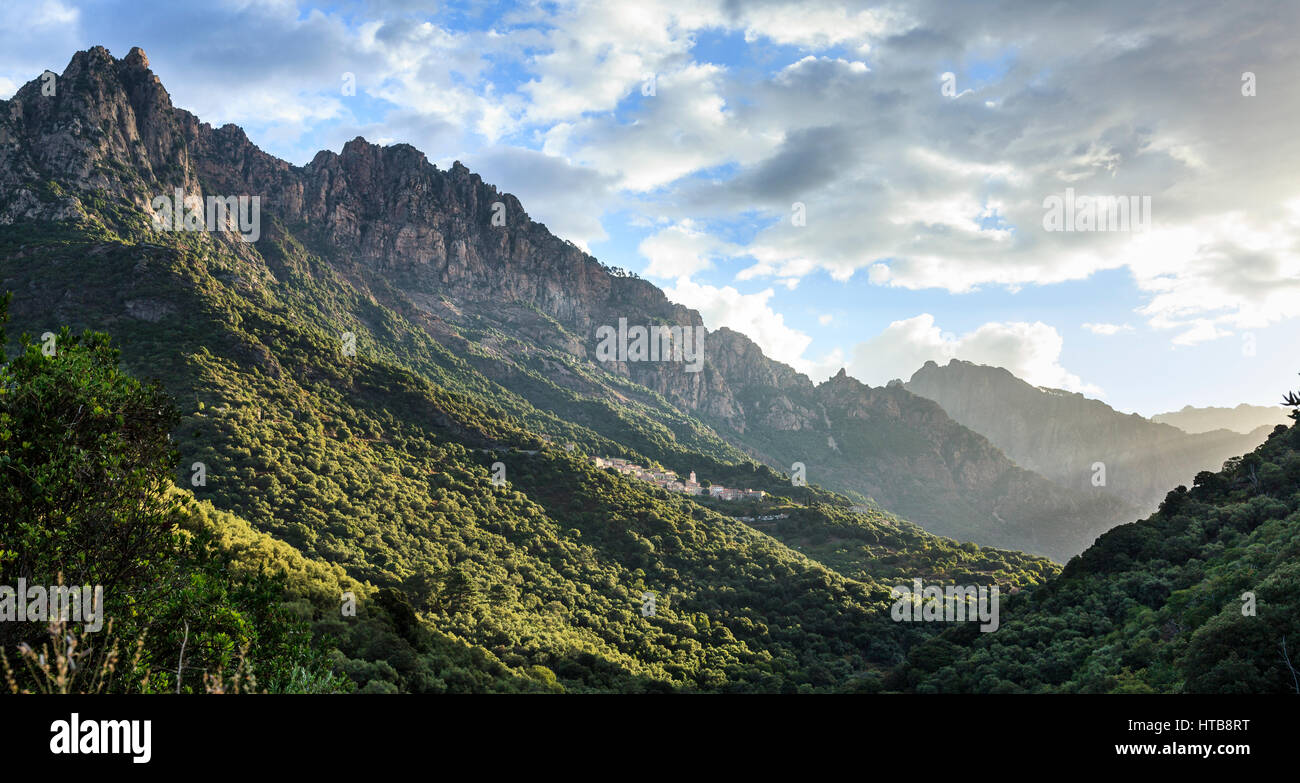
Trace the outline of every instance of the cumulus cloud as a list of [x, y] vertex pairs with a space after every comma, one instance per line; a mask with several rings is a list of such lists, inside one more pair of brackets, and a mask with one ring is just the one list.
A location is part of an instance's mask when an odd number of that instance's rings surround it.
[[730, 286], [716, 287], [680, 278], [673, 287], [664, 289], [668, 299], [699, 311], [707, 328], [714, 330], [724, 326], [744, 334], [760, 346], [768, 356], [806, 372], [812, 365], [802, 357], [811, 342], [811, 337], [785, 324], [784, 317], [771, 308], [770, 301], [775, 292], [770, 288], [754, 294], [744, 294]]
[[[647, 108], [629, 120], [591, 117], [566, 152], [621, 173], [631, 188], [670, 187], [669, 197], [654, 207], [677, 220], [758, 212], [766, 225], [744, 249], [756, 260], [740, 279], [795, 278], [821, 268], [842, 281], [865, 269], [872, 284], [912, 290], [937, 289], [958, 293], [997, 285], [1009, 289], [1082, 280], [1100, 271], [1126, 267], [1146, 301], [1139, 313], [1178, 343], [1191, 343], [1300, 316], [1297, 204], [1300, 188], [1286, 173], [1300, 152], [1287, 107], [1300, 104], [1300, 82], [1280, 78], [1268, 96], [1244, 97], [1239, 88], [1244, 61], [1258, 73], [1293, 73], [1300, 57], [1285, 41], [1300, 17], [1297, 7], [1277, 8], [1269, 21], [1213, 4], [1199, 4], [1195, 15], [1173, 14], [1176, 4], [1087, 4], [1053, 10], [1015, 3], [977, 9], [921, 1], [909, 4], [875, 30], [870, 63], [809, 53], [757, 82], [715, 72], [705, 92], [720, 107], [711, 125], [722, 137], [739, 139], [736, 150], [717, 145], [688, 122], [683, 128], [704, 141], [695, 156], [675, 153], [652, 128], [663, 119]], [[1146, 233], [1043, 231], [1043, 199], [1068, 187], [1098, 195], [1152, 197], [1154, 216]], [[623, 160], [664, 149], [671, 163], [663, 172], [635, 173]], [[935, 59], [951, 64], [961, 97], [946, 100], [936, 82]], [[757, 5], [792, 31], [817, 12], [801, 18], [792, 6]], [[808, 223], [796, 226], [788, 219], [792, 201], [805, 205]], [[726, 176], [689, 176], [723, 164], [735, 166]], [[790, 34], [807, 47], [835, 38]], [[726, 24], [748, 29], [738, 10]], [[1251, 144], [1240, 144], [1242, 127], [1251, 127]]]
[[818, 0], [806, 0], [797, 4], [769, 2], [752, 2], [732, 5], [737, 12], [735, 17], [744, 28], [746, 40], [753, 41], [764, 37], [778, 43], [795, 45], [808, 49], [817, 50], [848, 43], [864, 53], [870, 48], [870, 42], [890, 32], [901, 31], [907, 24], [905, 15], [897, 10], [888, 8], [858, 9], [841, 2]]
[[603, 115], [554, 125], [546, 132], [544, 148], [550, 154], [561, 155], [601, 171], [617, 175], [624, 189], [640, 192], [653, 190], [690, 174], [727, 163], [753, 163], [775, 144], [775, 140], [754, 134], [743, 122], [743, 116], [731, 110], [722, 94], [726, 70], [716, 65], [693, 64], [658, 76], [654, 96], [645, 98], [633, 122], [621, 123]]
[[531, 98], [525, 114], [534, 122], [562, 122], [593, 112], [610, 111], [634, 90], [639, 90], [648, 78], [687, 65], [692, 31], [718, 22], [718, 10], [709, 2], [694, 4], [647, 0], [635, 3], [609, 3], [596, 0], [577, 0], [555, 3], [555, 14], [546, 19], [547, 28], [537, 48], [541, 50], [530, 62], [534, 76], [521, 90]]
[[889, 8], [851, 9], [834, 0], [804, 0], [800, 2], [735, 2], [731, 0], [641, 0], [636, 3], [610, 3], [599, 0], [562, 0], [554, 4], [530, 64], [534, 75], [521, 90], [531, 98], [525, 116], [535, 122], [565, 122], [584, 115], [610, 111], [645, 83], [649, 76], [659, 77], [693, 67], [691, 52], [700, 31], [715, 29], [743, 31], [745, 40], [757, 46], [773, 42], [815, 51], [845, 44], [865, 53], [874, 39], [904, 29], [908, 23], [902, 13]]
[[700, 229], [691, 220], [685, 220], [666, 228], [642, 241], [638, 248], [641, 255], [648, 259], [649, 263], [645, 271], [646, 275], [662, 278], [687, 278], [710, 267], [712, 258], [737, 252], [736, 246]]
[[879, 334], [854, 346], [848, 372], [867, 383], [881, 385], [894, 378], [907, 379], [928, 360], [944, 363], [955, 358], [980, 364], [1002, 367], [1031, 384], [1074, 391], [1097, 397], [1103, 396], [1102, 390], [1066, 370], [1059, 362], [1064, 339], [1054, 328], [1040, 322], [991, 322], [961, 336], [942, 331], [931, 314], [925, 313], [912, 318], [893, 322]]
[[611, 209], [618, 199], [612, 178], [593, 170], [573, 165], [563, 159], [540, 152], [499, 145], [466, 158], [465, 164], [479, 173], [489, 182], [509, 183], [509, 191], [519, 198], [534, 220], [544, 223], [554, 233], [586, 249], [590, 242], [602, 240], [607, 236], [600, 220], [603, 209], [594, 208], [595, 203]]

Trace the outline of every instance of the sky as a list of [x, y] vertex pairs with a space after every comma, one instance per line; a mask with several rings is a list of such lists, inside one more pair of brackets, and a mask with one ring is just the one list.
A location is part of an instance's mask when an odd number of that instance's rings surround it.
[[[610, 265], [636, 272], [702, 315], [708, 328], [732, 327], [818, 383], [842, 368], [872, 386], [908, 377], [926, 361], [956, 358], [1005, 367], [1031, 383], [1080, 392], [1125, 411], [1149, 415], [1190, 405], [1274, 404], [1300, 380], [1300, 76], [1300, 4], [1288, 2], [866, 2], [691, 0], [429, 3], [412, 0], [318, 4], [273, 0], [84, 2], [34, 1], [0, 8], [0, 97], [48, 69], [61, 73], [74, 51], [102, 44], [118, 58], [140, 45], [175, 103], [215, 126], [236, 122], [262, 149], [298, 165], [359, 135], [379, 144], [410, 143], [444, 169], [457, 159], [521, 200], [529, 215]], [[1112, 196], [1131, 206], [1132, 220], [1085, 231], [1087, 205]]]

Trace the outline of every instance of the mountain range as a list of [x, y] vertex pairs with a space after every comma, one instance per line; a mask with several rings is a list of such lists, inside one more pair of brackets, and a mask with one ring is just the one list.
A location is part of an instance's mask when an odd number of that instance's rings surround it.
[[[872, 689], [935, 631], [888, 622], [888, 587], [914, 577], [1031, 590], [1057, 576], [1058, 567], [1117, 525], [1134, 520], [1180, 483], [1260, 444], [1265, 432], [1192, 434], [1118, 413], [1093, 400], [1032, 387], [997, 368], [926, 365], [908, 384], [871, 387], [841, 373], [819, 384], [765, 355], [753, 341], [727, 327], [705, 332], [699, 372], [682, 362], [597, 357], [599, 333], [622, 323], [702, 329], [702, 318], [645, 281], [608, 267], [528, 217], [522, 204], [458, 163], [443, 171], [410, 145], [377, 146], [359, 138], [298, 167], [260, 151], [236, 125], [214, 128], [173, 104], [140, 48], [120, 60], [98, 46], [73, 56], [51, 95], [38, 78], [0, 106], [0, 288], [14, 292], [10, 334], [54, 335], [61, 326], [107, 332], [122, 349], [121, 366], [134, 376], [159, 379], [181, 410], [172, 438], [182, 458], [176, 484], [202, 503], [201, 521], [225, 540], [249, 541], [231, 556], [286, 546], [296, 574], [334, 569], [299, 592], [318, 632], [339, 632], [329, 592], [345, 582], [381, 604], [392, 649], [356, 633], [337, 645], [338, 664], [359, 687], [375, 690]], [[593, 456], [615, 456], [769, 494], [762, 505], [679, 496], [594, 468]], [[257, 196], [257, 237], [247, 242], [229, 219], [200, 231], [170, 231], [159, 206], [175, 193], [198, 198]], [[637, 611], [648, 593], [661, 599], [653, 616]], [[1090, 480], [1097, 460], [1107, 464], [1105, 487]], [[745, 524], [763, 511], [780, 521]]]
[[[660, 290], [644, 280], [617, 274], [528, 218], [521, 204], [458, 164], [443, 172], [408, 144], [382, 148], [357, 139], [298, 168], [262, 152], [235, 125], [214, 129], [175, 107], [138, 49], [119, 61], [100, 48], [76, 55], [60, 79], [61, 94], [44, 96], [37, 81], [22, 88], [11, 102], [3, 133], [4, 188], [11, 193], [0, 218], [61, 220], [91, 212], [144, 229], [157, 194], [259, 194], [264, 224], [256, 246], [223, 231], [213, 236], [240, 264], [223, 272], [226, 284], [251, 289], [319, 271], [337, 277], [367, 304], [386, 307], [476, 371], [477, 383], [498, 385], [566, 423], [558, 428], [585, 447], [610, 453], [629, 447], [682, 473], [698, 467], [696, 454], [726, 461], [749, 457], [787, 473], [796, 461], [806, 466], [808, 481], [877, 504], [942, 535], [1066, 558], [1134, 511], [1112, 498], [1065, 488], [1015, 465], [983, 437], [951, 420], [942, 408], [904, 390], [869, 387], [843, 375], [819, 385], [767, 356], [747, 337], [724, 327], [706, 334], [704, 371], [694, 373], [673, 362], [592, 362], [598, 328], [619, 323], [702, 326], [699, 313], [669, 302]], [[175, 301], [136, 293], [124, 297], [117, 318], [159, 320], [183, 311]], [[339, 333], [351, 329], [376, 346], [384, 339], [359, 310], [340, 308], [317, 316], [318, 327]], [[274, 371], [275, 352], [251, 349], [268, 371]], [[635, 409], [648, 436], [627, 423]]]

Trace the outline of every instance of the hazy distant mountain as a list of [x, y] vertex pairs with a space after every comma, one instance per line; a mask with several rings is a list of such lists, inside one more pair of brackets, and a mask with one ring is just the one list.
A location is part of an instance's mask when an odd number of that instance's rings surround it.
[[1178, 411], [1158, 414], [1151, 417], [1152, 421], [1171, 425], [1189, 433], [1203, 433], [1218, 429], [1224, 429], [1243, 434], [1251, 432], [1262, 427], [1273, 427], [1279, 424], [1290, 424], [1286, 411], [1280, 406], [1257, 406], [1243, 403], [1234, 408], [1218, 407], [1197, 408], [1189, 405]]
[[954, 419], [989, 438], [1021, 466], [1037, 472], [1066, 486], [1084, 491], [1113, 494], [1150, 512], [1172, 488], [1181, 484], [1189, 486], [1197, 472], [1218, 470], [1226, 460], [1251, 450], [1264, 441], [1273, 425], [1262, 426], [1247, 434], [1223, 430], [1194, 434], [1132, 414], [1123, 414], [1100, 402], [1076, 393], [1033, 386], [1004, 369], [954, 360], [944, 367], [928, 361], [906, 385], [909, 390], [938, 402]]

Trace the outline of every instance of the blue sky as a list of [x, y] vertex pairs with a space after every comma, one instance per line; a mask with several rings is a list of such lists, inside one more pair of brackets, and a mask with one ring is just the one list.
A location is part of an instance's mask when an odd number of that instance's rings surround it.
[[[38, 1], [0, 11], [0, 93], [6, 96], [47, 68], [60, 72], [73, 52], [100, 43], [119, 56], [140, 45], [177, 104], [215, 125], [236, 122], [263, 148], [298, 165], [359, 135], [379, 143], [410, 142], [443, 167], [458, 159], [522, 201], [532, 216], [609, 264], [637, 272], [704, 316], [707, 326], [743, 330], [772, 355], [820, 381], [842, 367], [873, 386], [954, 357], [1003, 366], [1032, 382], [1098, 396], [1119, 409], [1147, 414], [1193, 405], [1274, 404], [1300, 371], [1300, 183], [1294, 179], [1300, 113], [1294, 8], [1187, 3], [1045, 5], [1028, 2], [866, 4], [649, 0], [637, 3], [373, 3], [221, 2], [202, 4]], [[1082, 197], [1150, 197], [1150, 226], [1142, 231], [1055, 232], [1044, 229], [1045, 199], [1069, 188]], [[1244, 95], [1247, 71], [1258, 88]]]

